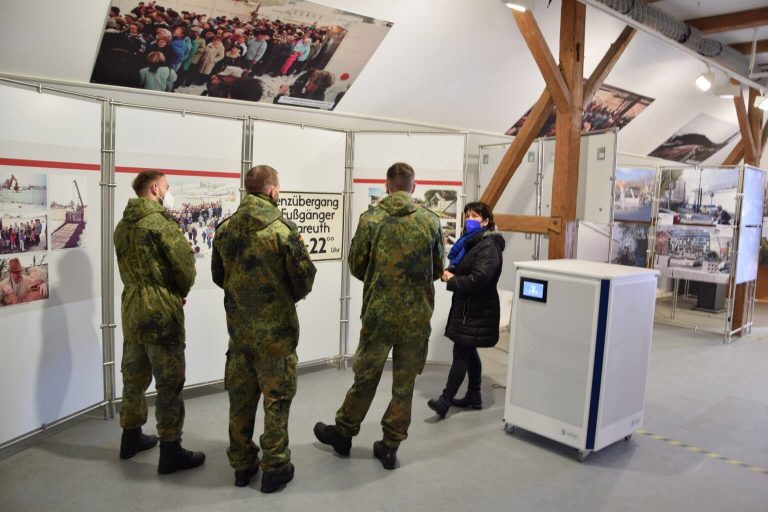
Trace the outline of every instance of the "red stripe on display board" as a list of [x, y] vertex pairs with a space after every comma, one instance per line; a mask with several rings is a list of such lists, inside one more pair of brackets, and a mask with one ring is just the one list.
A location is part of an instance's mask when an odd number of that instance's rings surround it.
[[[430, 180], [416, 180], [416, 185], [432, 185], [455, 186], [462, 186], [464, 182], [460, 181], [452, 181]], [[386, 183], [386, 179], [364, 179], [354, 179], [353, 182], [363, 184], [381, 184]]]
[[51, 168], [80, 170], [99, 171], [101, 170], [101, 164], [92, 164], [72, 162], [47, 161], [43, 160], [16, 159], [12, 158], [0, 158], [0, 165], [10, 166], [29, 167]]
[[231, 178], [240, 179], [240, 173], [236, 173], [216, 171], [201, 171], [177, 169], [166, 169], [149, 166], [145, 167], [138, 167], [116, 166], [115, 171], [121, 173], [138, 173], [147, 170], [153, 170], [161, 172], [167, 175], [196, 176]]

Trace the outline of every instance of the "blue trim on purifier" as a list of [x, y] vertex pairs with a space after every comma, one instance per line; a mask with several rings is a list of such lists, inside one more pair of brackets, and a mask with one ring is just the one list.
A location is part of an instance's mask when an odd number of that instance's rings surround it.
[[590, 450], [594, 449], [597, 425], [602, 376], [603, 362], [604, 355], [610, 284], [609, 280], [603, 279], [601, 282], [595, 351], [590, 403], [586, 444], [586, 449]]

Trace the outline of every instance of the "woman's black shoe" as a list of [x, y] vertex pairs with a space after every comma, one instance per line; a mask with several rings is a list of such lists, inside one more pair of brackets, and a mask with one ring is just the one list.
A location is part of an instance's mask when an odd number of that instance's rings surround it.
[[442, 394], [440, 397], [434, 400], [429, 400], [427, 404], [436, 414], [442, 418], [445, 417], [451, 405], [451, 401]]
[[451, 400], [452, 405], [463, 408], [468, 408], [477, 410], [482, 409], [483, 405], [481, 396], [479, 392], [476, 393], [468, 392], [463, 398]]

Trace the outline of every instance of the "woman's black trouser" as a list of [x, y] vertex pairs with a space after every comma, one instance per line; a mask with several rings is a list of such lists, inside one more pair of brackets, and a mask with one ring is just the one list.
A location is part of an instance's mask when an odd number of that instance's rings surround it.
[[450, 400], [455, 397], [466, 375], [468, 376], [468, 381], [467, 394], [480, 393], [481, 387], [481, 380], [482, 364], [476, 347], [466, 346], [454, 343], [452, 364], [448, 376], [446, 387], [443, 391], [443, 395]]

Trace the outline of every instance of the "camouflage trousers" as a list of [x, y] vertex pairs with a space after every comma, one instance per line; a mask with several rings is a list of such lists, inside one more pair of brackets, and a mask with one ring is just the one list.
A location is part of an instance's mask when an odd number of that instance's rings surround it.
[[141, 427], [147, 420], [147, 409], [145, 393], [154, 376], [157, 390], [156, 411], [157, 431], [161, 441], [173, 441], [181, 437], [185, 413], [182, 391], [185, 380], [185, 344], [166, 344], [124, 342], [121, 368], [123, 379], [123, 399], [120, 417], [121, 428], [129, 429]]
[[412, 398], [416, 376], [422, 372], [426, 362], [427, 342], [406, 342], [394, 345], [382, 342], [361, 340], [353, 359], [354, 383], [348, 392], [342, 405], [336, 414], [336, 425], [342, 434], [348, 436], [356, 436], [374, 398], [390, 350], [392, 350], [393, 371], [392, 398], [381, 422], [383, 429], [383, 440], [386, 445], [395, 448], [406, 438], [411, 419]]
[[265, 472], [280, 471], [290, 460], [291, 453], [289, 448], [288, 423], [291, 402], [296, 393], [297, 383], [297, 357], [295, 351], [283, 356], [274, 356], [265, 351], [255, 351], [244, 349], [231, 348], [227, 353], [227, 359], [225, 375], [225, 387], [228, 392], [230, 405], [229, 416], [229, 433], [230, 445], [227, 452], [231, 466], [237, 470], [247, 469], [257, 458], [259, 448], [253, 441], [255, 417], [260, 396], [264, 396], [264, 429], [260, 439], [262, 453], [261, 466]]

